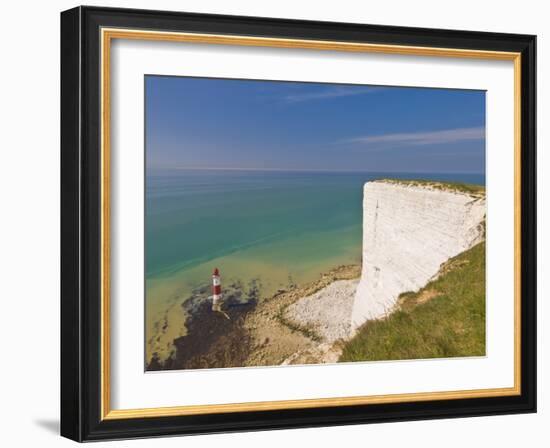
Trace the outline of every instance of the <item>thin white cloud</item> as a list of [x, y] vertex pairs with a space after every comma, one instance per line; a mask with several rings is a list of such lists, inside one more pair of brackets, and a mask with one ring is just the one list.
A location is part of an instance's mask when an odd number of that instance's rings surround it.
[[383, 90], [383, 88], [377, 87], [366, 87], [362, 88], [356, 87], [330, 87], [323, 90], [312, 92], [306, 92], [290, 94], [284, 97], [283, 98], [286, 103], [296, 103], [314, 100], [332, 99], [333, 98], [355, 96], [369, 94]]
[[412, 146], [418, 146], [460, 142], [464, 141], [481, 140], [485, 139], [485, 131], [484, 127], [472, 127], [468, 128], [461, 128], [423, 132], [401, 133], [361, 136], [345, 140], [344, 142], [357, 144], [374, 149], [386, 147], [389, 145], [393, 147]]

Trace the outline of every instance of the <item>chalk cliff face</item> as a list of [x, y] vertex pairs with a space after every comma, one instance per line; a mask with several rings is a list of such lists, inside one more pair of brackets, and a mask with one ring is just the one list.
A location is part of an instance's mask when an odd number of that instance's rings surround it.
[[363, 262], [361, 279], [355, 297], [352, 314], [352, 332], [367, 320], [379, 318], [393, 310], [399, 294], [409, 291], [417, 291], [438, 273], [442, 263], [468, 249], [484, 239], [484, 222], [486, 211], [485, 194], [460, 192], [439, 184], [408, 183], [400, 181], [376, 181], [365, 183], [363, 205]]

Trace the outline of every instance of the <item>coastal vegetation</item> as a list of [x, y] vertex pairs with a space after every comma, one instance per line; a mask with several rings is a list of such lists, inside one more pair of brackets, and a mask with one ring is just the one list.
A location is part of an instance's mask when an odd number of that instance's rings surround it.
[[360, 327], [352, 339], [344, 343], [340, 362], [415, 359], [470, 356], [485, 356], [485, 242], [481, 242], [470, 249], [451, 259], [442, 266], [438, 277], [417, 292], [409, 292], [401, 294], [395, 311], [383, 319], [368, 321]]
[[[366, 210], [363, 232], [376, 232], [364, 241], [363, 263], [359, 264], [350, 254], [343, 259], [353, 261], [325, 270], [326, 263], [313, 263], [302, 254], [307, 246], [291, 247], [285, 243], [278, 251], [261, 252], [270, 257], [291, 251], [301, 254], [293, 266], [274, 270], [275, 262], [260, 263], [256, 257], [241, 266], [238, 259], [223, 259], [221, 267], [231, 267], [231, 274], [224, 278], [222, 312], [213, 312], [209, 297], [211, 285], [203, 283], [190, 290], [179, 289], [168, 314], [185, 322], [169, 332], [173, 326], [166, 316], [159, 322], [150, 338], [152, 349], [147, 356], [146, 370], [193, 369], [390, 360], [442, 358], [485, 355], [485, 242], [478, 243], [485, 235], [485, 187], [457, 182], [439, 182], [428, 180], [381, 179], [368, 183], [369, 204], [376, 204], [376, 210]], [[375, 304], [387, 296], [392, 300], [367, 322], [353, 320], [354, 307], [365, 297]], [[326, 258], [326, 254], [346, 241], [322, 233], [314, 238], [315, 258]], [[365, 257], [380, 270], [398, 273], [397, 288], [391, 288], [392, 276], [379, 283], [375, 273], [365, 271]], [[357, 290], [363, 279], [382, 286], [370, 296]], [[304, 265], [318, 272], [306, 276], [295, 268]], [[359, 240], [356, 234], [349, 244], [357, 248], [349, 254], [358, 253]], [[383, 198], [389, 206], [379, 205], [378, 196]], [[297, 237], [296, 242], [309, 237], [305, 234]], [[329, 265], [340, 258], [328, 257]], [[372, 244], [375, 237], [385, 244]], [[411, 278], [415, 281], [407, 283], [402, 280]], [[468, 239], [466, 244], [461, 243], [460, 238]], [[208, 278], [208, 273], [203, 273], [200, 278]]]
[[460, 182], [447, 182], [417, 179], [381, 179], [380, 181], [394, 184], [398, 184], [408, 186], [414, 186], [425, 187], [436, 190], [455, 191], [453, 192], [464, 193], [476, 196], [485, 196], [485, 187], [486, 186]]

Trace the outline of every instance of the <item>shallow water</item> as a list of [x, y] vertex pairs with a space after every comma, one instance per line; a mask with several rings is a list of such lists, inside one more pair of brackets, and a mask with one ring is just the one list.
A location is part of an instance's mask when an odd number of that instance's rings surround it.
[[[147, 358], [155, 351], [166, 355], [174, 338], [185, 334], [185, 316], [180, 304], [198, 287], [209, 283], [213, 267], [219, 267], [223, 282], [241, 282], [245, 288], [252, 280], [259, 280], [260, 299], [292, 284], [302, 284], [316, 279], [321, 274], [339, 265], [361, 263], [362, 186], [366, 181], [387, 177], [412, 179], [416, 178], [484, 184], [484, 176], [471, 174], [444, 174], [317, 172], [184, 170], [166, 170], [148, 173], [146, 180], [146, 324]], [[157, 334], [162, 326], [163, 332], [161, 339]]]

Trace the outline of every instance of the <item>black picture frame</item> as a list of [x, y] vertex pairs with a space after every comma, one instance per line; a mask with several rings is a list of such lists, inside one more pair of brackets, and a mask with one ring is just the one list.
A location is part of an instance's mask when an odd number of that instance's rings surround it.
[[[61, 359], [61, 435], [79, 441], [290, 428], [536, 412], [536, 210], [536, 36], [525, 35], [291, 20], [93, 7], [78, 7], [61, 13]], [[511, 52], [521, 53], [521, 359], [521, 395], [511, 396], [277, 410], [101, 420], [101, 257], [100, 112], [100, 31], [102, 27], [316, 40]]]

